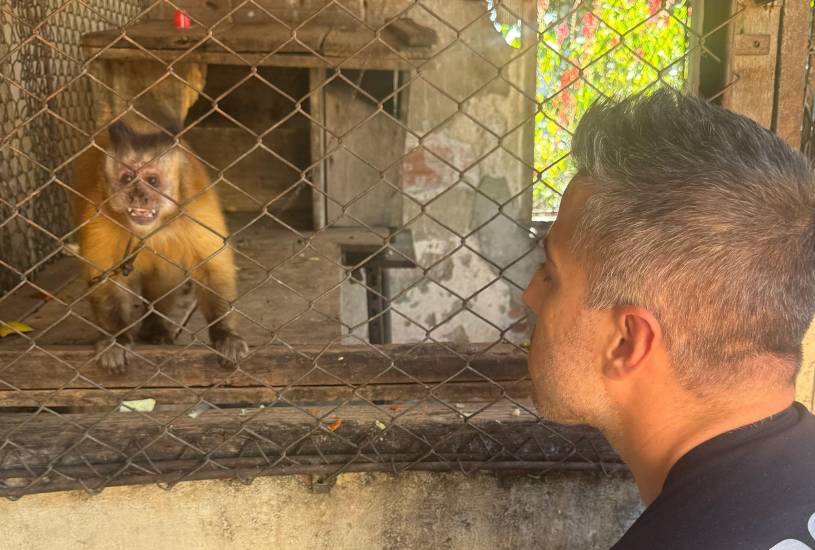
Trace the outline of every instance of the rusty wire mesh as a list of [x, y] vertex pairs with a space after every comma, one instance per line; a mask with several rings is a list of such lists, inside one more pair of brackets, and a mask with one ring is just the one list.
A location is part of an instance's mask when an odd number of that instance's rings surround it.
[[[601, 2], [434, 0], [364, 1], [185, 1], [43, 0], [3, 3], [0, 51], [0, 96], [3, 112], [0, 209], [0, 323], [12, 333], [0, 342], [0, 491], [7, 496], [77, 487], [96, 492], [110, 485], [230, 477], [248, 480], [264, 474], [315, 473], [324, 483], [343, 471], [508, 469], [539, 473], [558, 468], [617, 470], [622, 466], [605, 441], [593, 430], [552, 425], [537, 415], [530, 399], [523, 344], [532, 330], [520, 295], [539, 258], [537, 240], [569, 173], [568, 141], [576, 122], [565, 108], [615, 92], [603, 69], [630, 66], [638, 83], [623, 93], [660, 85], [699, 87], [698, 59], [723, 63], [704, 40], [725, 31], [739, 10], [705, 30], [695, 25], [684, 1], [640, 2], [642, 18], [628, 27], [602, 16]], [[106, 332], [86, 304], [90, 293], [66, 204], [74, 193], [68, 168], [114, 120], [126, 113], [153, 118], [179, 112], [188, 107], [177, 145], [207, 167], [225, 210], [238, 266], [238, 298], [232, 303], [251, 353], [231, 368], [218, 366], [201, 313], [192, 314], [192, 268], [155, 251], [149, 239], [138, 244], [184, 272], [178, 307], [165, 318], [178, 333], [174, 346], [135, 346], [126, 375], [110, 373], [96, 365], [92, 342]], [[635, 38], [669, 27], [684, 38], [681, 56], [637, 49]], [[588, 34], [604, 33], [607, 48], [590, 59], [581, 52]], [[128, 329], [136, 329], [156, 305], [139, 298], [137, 283], [131, 293], [139, 306]], [[171, 24], [176, 10], [187, 10], [193, 28], [178, 30]]]

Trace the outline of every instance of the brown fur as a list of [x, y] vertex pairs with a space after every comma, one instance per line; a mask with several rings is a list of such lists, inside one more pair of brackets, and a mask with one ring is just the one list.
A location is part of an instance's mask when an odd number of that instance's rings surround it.
[[[140, 295], [166, 316], [172, 309], [174, 293], [189, 276], [196, 282], [199, 308], [209, 323], [210, 339], [224, 362], [237, 360], [247, 353], [246, 343], [235, 333], [236, 317], [228, 312], [231, 303], [237, 297], [233, 251], [223, 243], [227, 230], [217, 194], [210, 187], [210, 180], [203, 165], [189, 153], [177, 151], [174, 172], [178, 180], [178, 210], [174, 207], [168, 212], [160, 212], [158, 228], [142, 239], [131, 231], [128, 216], [113, 212], [108, 204], [105, 163], [108, 156], [99, 148], [89, 148], [75, 161], [73, 181], [75, 222], [78, 227], [80, 253], [85, 261], [85, 276], [93, 287], [90, 298], [97, 323], [118, 341], [117, 346], [106, 336], [97, 345], [100, 363], [113, 370], [122, 371], [127, 360], [127, 349], [131, 342], [129, 331], [134, 304]], [[144, 320], [140, 336], [150, 343], [169, 343], [173, 340], [165, 320], [152, 313]], [[132, 273], [126, 276], [119, 269], [129, 242], [136, 253]], [[107, 134], [97, 138], [97, 145], [110, 153], [112, 149]]]

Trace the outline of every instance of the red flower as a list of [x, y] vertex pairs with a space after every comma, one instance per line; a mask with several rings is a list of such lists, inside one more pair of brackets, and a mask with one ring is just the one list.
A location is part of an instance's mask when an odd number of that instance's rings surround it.
[[558, 122], [559, 120], [561, 126], [566, 127], [568, 126], [568, 121], [567, 114], [563, 111], [561, 110], [558, 115]]
[[599, 19], [590, 12], [588, 12], [583, 15], [582, 22], [583, 26], [582, 31], [583, 35], [589, 38], [594, 36], [599, 25]]
[[661, 0], [649, 0], [649, 16], [653, 15], [659, 11], [661, 7]]
[[564, 88], [576, 80], [578, 79], [579, 73], [578, 69], [576, 67], [572, 67], [563, 73], [561, 77], [561, 87]]
[[568, 37], [569, 33], [569, 26], [567, 22], [564, 22], [557, 26], [556, 33], [556, 37], [559, 45], [563, 43], [564, 40]]

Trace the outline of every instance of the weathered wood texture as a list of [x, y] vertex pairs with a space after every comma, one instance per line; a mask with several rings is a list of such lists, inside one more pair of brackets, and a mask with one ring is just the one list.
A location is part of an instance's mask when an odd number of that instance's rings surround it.
[[[405, 149], [406, 125], [396, 116], [380, 107], [380, 102], [385, 103], [388, 95], [395, 97], [397, 87], [393, 83], [398, 74], [391, 71], [356, 71], [344, 78], [334, 80], [324, 88], [325, 134], [328, 171], [325, 176], [327, 215], [327, 224], [339, 226], [358, 226], [361, 222], [368, 225], [396, 226], [402, 222], [402, 196], [400, 188], [400, 171]], [[375, 97], [378, 91], [381, 97]]]
[[[376, 347], [360, 346], [325, 347], [321, 346], [269, 346], [257, 348], [237, 368], [227, 369], [218, 365], [215, 354], [203, 347], [142, 346], [133, 354], [126, 375], [114, 375], [93, 363], [94, 352], [86, 347], [47, 346], [42, 350], [28, 348], [0, 349], [0, 407], [26, 404], [57, 406], [72, 405], [73, 396], [89, 402], [119, 404], [127, 390], [135, 389], [146, 398], [153, 389], [164, 398], [157, 400], [160, 405], [188, 403], [195, 395], [213, 404], [264, 403], [280, 400], [300, 403], [344, 399], [429, 399], [446, 396], [451, 399], [476, 400], [505, 395], [505, 390], [515, 398], [526, 398], [529, 394], [525, 354], [512, 345], [483, 346], [402, 344]], [[41, 402], [31, 399], [33, 395], [42, 397]], [[212, 388], [221, 393], [208, 395]]]
[[122, 38], [119, 28], [84, 35], [81, 41], [87, 55], [108, 59], [160, 59], [164, 61], [191, 61], [214, 64], [285, 66], [324, 68], [336, 67], [351, 68], [410, 68], [430, 57], [437, 37], [433, 31], [412, 22], [396, 20], [387, 23], [375, 31], [345, 10], [335, 6], [301, 23], [293, 24], [257, 11], [258, 17], [235, 22], [221, 19], [207, 27], [196, 25], [189, 29], [179, 30], [174, 27], [171, 20], [141, 22], [128, 26]]
[[312, 184], [312, 205], [313, 227], [318, 230], [326, 225], [326, 181], [327, 165], [326, 152], [325, 109], [324, 88], [327, 78], [327, 71], [322, 68], [311, 68], [309, 73], [309, 113], [313, 122], [310, 133], [310, 166], [309, 177]]
[[779, 27], [781, 19], [782, 2], [772, 2], [760, 5], [744, 0], [733, 0], [733, 11], [738, 14], [730, 25], [730, 53], [728, 61], [728, 73], [732, 74], [735, 81], [723, 94], [723, 105], [727, 108], [751, 118], [766, 128], [772, 128], [775, 99], [776, 71], [779, 43]]
[[[270, 342], [297, 345], [333, 342], [342, 335], [340, 286], [346, 275], [343, 251], [363, 252], [368, 260], [376, 258], [390, 267], [413, 265], [414, 253], [409, 229], [392, 235], [388, 228], [331, 228], [316, 232], [294, 232], [282, 229], [268, 218], [255, 219], [254, 214], [230, 214], [228, 219], [233, 235], [232, 245], [237, 251], [239, 298], [235, 305], [241, 316], [241, 332], [253, 346]], [[87, 287], [80, 273], [82, 262], [77, 257], [66, 256], [49, 265], [37, 278], [0, 297], [0, 309], [3, 319], [23, 322], [33, 327], [34, 331], [23, 336], [15, 335], [0, 339], [0, 349], [17, 346], [24, 342], [39, 346], [68, 345], [90, 345], [100, 334], [93, 326], [91, 312], [86, 299]], [[177, 341], [182, 345], [190, 344], [195, 334], [199, 342], [207, 342], [203, 319], [197, 312]], [[192, 296], [182, 288], [178, 306], [169, 318], [179, 324]]]
[[[402, 238], [391, 239], [387, 228], [328, 229], [318, 233], [302, 232], [298, 234], [280, 227], [267, 217], [255, 220], [253, 215], [234, 215], [228, 217], [233, 236], [232, 245], [237, 252], [239, 298], [234, 304], [241, 317], [241, 332], [254, 347], [271, 342], [293, 344], [330, 343], [341, 336], [341, 308], [340, 285], [346, 276], [342, 252], [344, 247], [371, 250], [400, 248], [401, 252], [387, 255], [395, 260], [412, 257], [411, 244]], [[0, 348], [30, 341], [42, 346], [59, 345], [90, 345], [100, 334], [94, 327], [86, 296], [88, 289], [79, 272], [81, 261], [67, 256], [48, 266], [36, 281], [27, 283], [0, 298], [2, 318], [24, 322], [36, 330], [25, 337], [11, 336], [0, 340]], [[202, 315], [196, 313], [177, 341], [182, 345], [208, 341]], [[176, 311], [169, 318], [179, 324], [192, 296], [182, 287]]]
[[778, 88], [775, 127], [777, 134], [794, 148], [800, 148], [802, 125], [804, 113], [804, 90], [808, 52], [807, 48], [811, 8], [807, 0], [786, 0], [783, 7], [782, 22], [782, 36], [779, 55]]
[[[269, 20], [280, 21], [290, 24], [297, 24], [317, 15], [322, 11], [336, 9], [335, 0], [254, 0], [250, 3], [243, 0], [173, 0], [172, 4], [164, 2], [157, 4], [152, 0], [143, 0], [143, 8], [151, 8], [145, 18], [150, 20], [171, 21], [176, 8], [184, 10], [196, 23], [211, 25], [220, 21], [235, 22], [261, 22]], [[366, 8], [364, 0], [342, 0], [341, 4], [343, 11], [361, 20], [366, 19]], [[379, 0], [385, 2], [392, 0]]]
[[171, 483], [185, 480], [224, 477], [252, 477], [265, 474], [311, 472], [333, 474], [356, 469], [401, 470], [431, 464], [440, 469], [489, 469], [492, 462], [506, 468], [543, 470], [574, 465], [588, 468], [605, 462], [618, 467], [618, 459], [598, 432], [585, 428], [555, 426], [541, 422], [531, 411], [530, 403], [473, 403], [461, 408], [428, 401], [404, 406], [398, 411], [366, 404], [305, 408], [291, 407], [208, 410], [194, 418], [179, 412], [149, 413], [116, 413], [92, 415], [0, 414], [0, 495], [9, 496], [82, 487], [93, 490], [112, 485], [161, 481]]

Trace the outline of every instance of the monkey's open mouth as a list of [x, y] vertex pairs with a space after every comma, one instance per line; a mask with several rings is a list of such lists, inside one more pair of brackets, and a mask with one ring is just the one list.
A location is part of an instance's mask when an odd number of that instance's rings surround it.
[[157, 213], [157, 209], [128, 208], [129, 215], [132, 220], [139, 224], [146, 224], [150, 223], [156, 219]]

